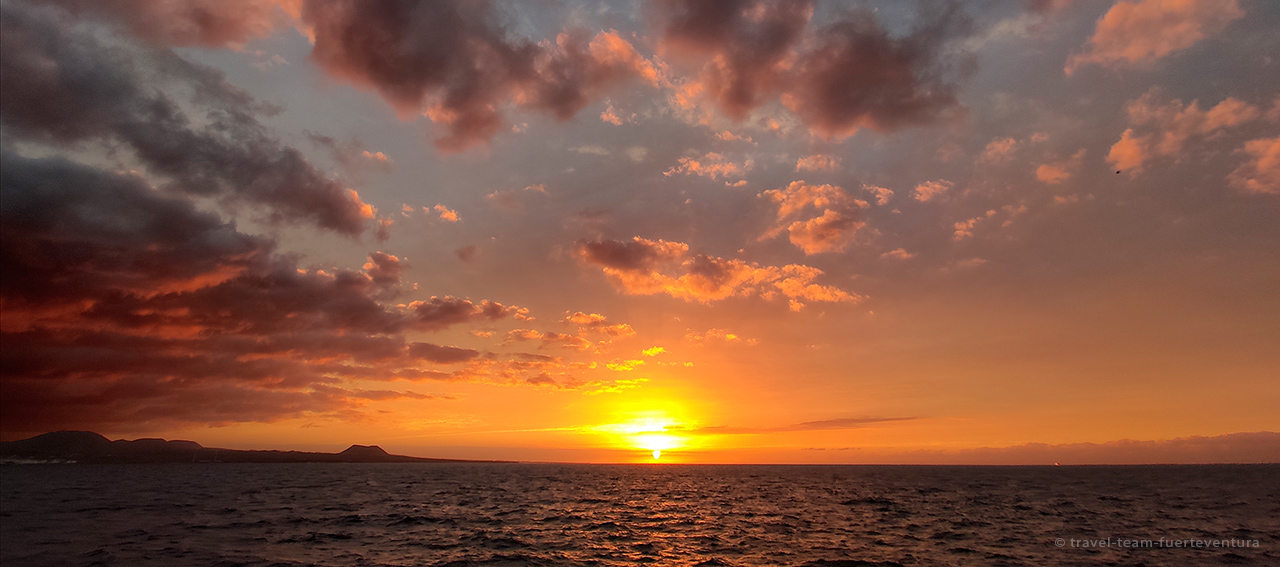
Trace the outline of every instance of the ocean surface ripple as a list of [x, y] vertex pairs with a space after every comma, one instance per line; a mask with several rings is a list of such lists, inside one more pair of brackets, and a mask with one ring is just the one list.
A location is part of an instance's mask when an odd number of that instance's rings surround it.
[[[1086, 467], [568, 465], [564, 464], [459, 464], [6, 465], [0, 468], [0, 564], [7, 566], [450, 566], [768, 565], [818, 567], [1065, 565], [1280, 565], [1280, 465]], [[1257, 547], [1119, 547], [1120, 540], [1257, 540]], [[1080, 546], [1109, 537], [1110, 546]]]

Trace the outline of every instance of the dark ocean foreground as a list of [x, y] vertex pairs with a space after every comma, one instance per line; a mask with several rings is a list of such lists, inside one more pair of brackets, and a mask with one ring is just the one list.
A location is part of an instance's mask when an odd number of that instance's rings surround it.
[[164, 465], [9, 465], [0, 467], [0, 565], [9, 566], [146, 565], [166, 566], [423, 565], [800, 565], [816, 567], [918, 565], [1280, 565], [1280, 465], [1043, 467], [562, 465], [536, 464], [168, 464]]

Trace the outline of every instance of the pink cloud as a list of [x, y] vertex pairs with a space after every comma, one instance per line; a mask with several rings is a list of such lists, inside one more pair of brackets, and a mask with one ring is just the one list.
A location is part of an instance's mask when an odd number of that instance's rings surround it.
[[1250, 140], [1239, 150], [1249, 158], [1227, 177], [1233, 186], [1247, 193], [1260, 194], [1280, 194], [1280, 137]]
[[1067, 75], [1071, 75], [1081, 66], [1093, 64], [1114, 68], [1146, 66], [1170, 54], [1183, 50], [1208, 37], [1224, 31], [1228, 24], [1244, 15], [1236, 0], [1182, 0], [1176, 1], [1150, 0], [1126, 1], [1117, 2], [1097, 23], [1096, 29], [1083, 52], [1070, 56], [1064, 69]]
[[927, 181], [916, 186], [913, 192], [913, 198], [920, 202], [927, 202], [943, 194], [952, 188], [954, 184], [948, 180], [942, 179], [932, 181]]

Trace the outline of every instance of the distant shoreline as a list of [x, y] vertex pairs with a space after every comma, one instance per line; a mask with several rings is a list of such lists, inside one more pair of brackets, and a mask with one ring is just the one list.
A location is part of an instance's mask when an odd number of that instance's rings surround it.
[[379, 446], [353, 445], [340, 453], [269, 450], [241, 450], [205, 447], [193, 441], [157, 439], [111, 440], [97, 433], [85, 431], [58, 431], [44, 434], [18, 441], [0, 442], [0, 464], [70, 464], [223, 463], [510, 463], [515, 461], [471, 460], [416, 457], [389, 454]]

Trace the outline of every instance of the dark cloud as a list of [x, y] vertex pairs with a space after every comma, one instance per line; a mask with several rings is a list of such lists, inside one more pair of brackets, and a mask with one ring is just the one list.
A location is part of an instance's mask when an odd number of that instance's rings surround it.
[[428, 343], [415, 342], [409, 345], [409, 355], [418, 358], [432, 362], [441, 363], [451, 363], [468, 361], [476, 358], [480, 355], [477, 350], [445, 346], [441, 346]]
[[507, 126], [502, 109], [515, 103], [546, 111], [564, 120], [600, 96], [604, 89], [637, 76], [656, 82], [655, 72], [631, 45], [613, 33], [602, 33], [590, 38], [577, 30], [563, 33], [553, 42], [536, 43], [528, 39], [511, 37], [488, 2], [415, 2], [404, 0], [377, 2], [310, 0], [303, 5], [302, 21], [311, 28], [315, 42], [311, 58], [332, 75], [376, 90], [406, 118], [422, 113], [447, 127], [447, 134], [435, 142], [444, 151], [458, 151], [486, 142]]
[[5, 151], [0, 176], [4, 223], [0, 227], [0, 268], [6, 275], [0, 279], [0, 291], [7, 300], [43, 305], [69, 298], [73, 301], [108, 299], [108, 295], [146, 289], [181, 288], [211, 277], [229, 277], [265, 262], [274, 247], [273, 242], [237, 232], [234, 227], [213, 215], [195, 210], [188, 202], [156, 193], [135, 175], [108, 174], [61, 159], [32, 160]]
[[356, 193], [312, 167], [298, 150], [281, 144], [257, 118], [275, 110], [227, 83], [221, 71], [188, 61], [165, 49], [123, 45], [95, 38], [86, 28], [60, 20], [50, 10], [27, 7], [17, 2], [4, 4], [0, 56], [0, 116], [9, 137], [59, 146], [96, 142], [128, 147], [149, 172], [166, 179], [166, 190], [267, 206], [266, 218], [273, 221], [305, 222], [349, 235], [362, 233], [375, 212]]
[[506, 317], [510, 312], [518, 311], [518, 307], [507, 307], [495, 302], [484, 300], [479, 303], [474, 303], [470, 300], [447, 296], [443, 297], [432, 297], [428, 300], [411, 302], [408, 306], [410, 314], [409, 324], [413, 328], [420, 330], [436, 330], [471, 321], [495, 321]]
[[606, 240], [587, 241], [580, 243], [578, 251], [581, 258], [590, 263], [621, 270], [647, 270], [662, 262], [678, 257], [687, 251], [687, 246], [680, 243], [642, 239], [638, 237], [628, 241]]
[[303, 415], [354, 416], [368, 400], [419, 395], [344, 387], [351, 380], [427, 380], [494, 379], [482, 369], [432, 370], [423, 364], [471, 363], [480, 357], [476, 350], [406, 341], [404, 333], [500, 319], [517, 308], [444, 296], [402, 307], [385, 305], [377, 299], [390, 287], [399, 286], [403, 260], [382, 252], [371, 253], [364, 270], [300, 269], [291, 258], [275, 254], [274, 241], [237, 232], [234, 225], [197, 209], [191, 200], [155, 189], [135, 174], [104, 171], [60, 158], [36, 159], [5, 151], [0, 174], [0, 300], [5, 312], [0, 338], [0, 425], [8, 436], [64, 428], [109, 428], [119, 424], [141, 427], [164, 422], [217, 423], [270, 420]]
[[724, 113], [735, 120], [742, 119], [781, 86], [782, 75], [780, 67], [800, 39], [813, 13], [813, 3], [808, 1], [770, 2], [751, 0], [706, 1], [700, 0], [667, 0], [657, 5], [663, 29], [662, 36], [664, 45], [677, 54], [706, 59], [700, 79]]
[[846, 137], [862, 127], [888, 132], [907, 126], [933, 122], [958, 108], [951, 80], [965, 69], [968, 59], [949, 56], [951, 41], [969, 33], [969, 19], [956, 1], [917, 2], [919, 24], [909, 34], [893, 37], [867, 8], [853, 8], [832, 24], [812, 30], [809, 26], [814, 8], [812, 2], [795, 2], [670, 0], [656, 4], [663, 48], [700, 66], [695, 82], [728, 118], [740, 120], [777, 97], [816, 134], [828, 138]]
[[958, 107], [953, 85], [945, 81], [950, 62], [941, 56], [948, 41], [967, 33], [971, 22], [957, 3], [922, 4], [935, 9], [921, 9], [922, 24], [906, 37], [892, 37], [868, 10], [856, 11], [844, 20], [817, 31], [815, 48], [801, 55], [782, 101], [802, 119], [811, 130], [824, 137], [835, 138], [846, 136], [862, 127], [889, 132], [907, 126], [934, 122]]
[[372, 280], [374, 284], [382, 288], [384, 296], [390, 297], [400, 293], [401, 277], [408, 263], [396, 256], [379, 251], [369, 255], [368, 260], [363, 266], [363, 270]]

